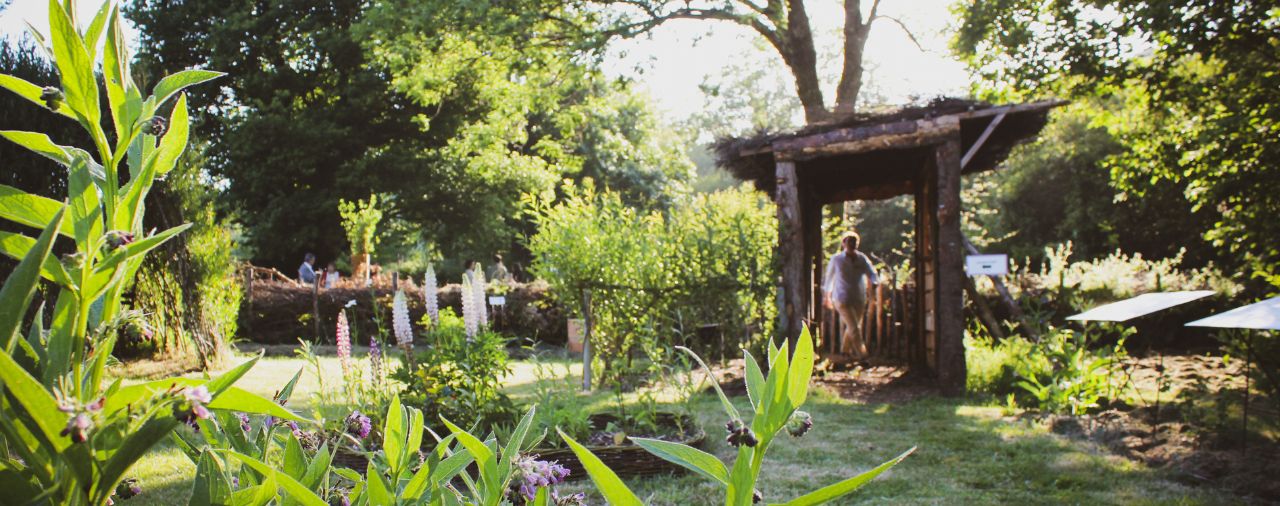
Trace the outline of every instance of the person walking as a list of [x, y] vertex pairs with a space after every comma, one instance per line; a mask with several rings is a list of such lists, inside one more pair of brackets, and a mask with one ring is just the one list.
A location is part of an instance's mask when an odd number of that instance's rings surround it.
[[869, 352], [862, 338], [861, 323], [866, 311], [867, 297], [867, 279], [874, 286], [878, 285], [878, 273], [868, 257], [858, 250], [860, 239], [858, 234], [851, 232], [844, 235], [841, 242], [842, 250], [831, 257], [825, 272], [823, 285], [825, 307], [834, 308], [846, 325], [841, 340], [841, 353], [857, 360], [868, 358]]

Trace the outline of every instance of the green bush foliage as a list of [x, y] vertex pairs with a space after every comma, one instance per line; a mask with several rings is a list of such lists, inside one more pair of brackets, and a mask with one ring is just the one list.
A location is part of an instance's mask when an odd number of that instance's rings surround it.
[[[774, 302], [776, 270], [773, 251], [777, 238], [775, 211], [764, 196], [742, 188], [701, 195], [679, 204], [666, 213], [640, 211], [626, 205], [616, 193], [596, 191], [591, 184], [580, 187], [565, 185], [565, 198], [553, 206], [546, 199], [529, 202], [540, 229], [528, 242], [535, 259], [532, 271], [551, 285], [553, 295], [571, 310], [580, 312], [584, 288], [592, 290], [593, 346], [604, 378], [617, 378], [633, 366], [633, 355], [644, 354], [658, 362], [672, 344], [681, 344], [701, 324], [719, 324], [729, 350], [763, 336], [776, 311]], [[727, 356], [717, 343], [691, 342], [689, 346]]]
[[359, 200], [352, 202], [340, 199], [338, 208], [349, 245], [352, 258], [362, 254], [374, 255], [374, 249], [378, 242], [377, 227], [383, 216], [383, 212], [378, 207], [378, 195], [370, 195], [368, 200]]
[[507, 338], [495, 332], [483, 329], [472, 339], [467, 338], [463, 319], [447, 307], [440, 312], [438, 325], [427, 332], [427, 349], [416, 353], [412, 362], [405, 361], [391, 376], [403, 386], [399, 396], [406, 405], [416, 407], [428, 415], [428, 426], [439, 427], [441, 416], [468, 425], [479, 423], [483, 428], [514, 421], [517, 414], [513, 403], [501, 389], [501, 379], [510, 373], [509, 359], [506, 350]]
[[227, 220], [219, 218], [213, 208], [213, 191], [204, 181], [204, 153], [193, 151], [183, 155], [176, 167], [148, 196], [147, 206], [152, 210], [147, 226], [165, 228], [185, 222], [192, 223], [189, 230], [163, 246], [143, 263], [132, 289], [132, 307], [149, 315], [147, 332], [134, 332], [121, 343], [126, 353], [156, 352], [194, 354], [205, 366], [218, 361], [229, 341], [236, 335], [243, 289], [237, 272], [238, 264], [233, 254], [236, 248]]
[[970, 336], [966, 339], [967, 387], [972, 392], [1006, 396], [1018, 404], [1049, 413], [1083, 414], [1117, 397], [1120, 387], [1118, 374], [1127, 355], [1124, 336], [1111, 345], [1102, 345], [1092, 335], [1071, 330], [1053, 328], [1036, 342], [1015, 335], [996, 342], [986, 336]]
[[[181, 424], [210, 418], [215, 411], [233, 410], [295, 420], [300, 418], [271, 401], [231, 386], [257, 362], [256, 357], [213, 379], [172, 378], [126, 386], [118, 379], [107, 384], [104, 373], [123, 325], [141, 317], [137, 312], [124, 310], [122, 294], [149, 252], [189, 227], [181, 225], [147, 235], [144, 228], [144, 198], [156, 179], [169, 172], [187, 146], [188, 113], [184, 88], [220, 77], [216, 71], [188, 70], [161, 79], [147, 98], [133, 81], [122, 21], [112, 2], [105, 3], [82, 32], [76, 21], [75, 2], [49, 2], [48, 44], [58, 72], [58, 83], [44, 87], [14, 76], [0, 74], [0, 87], [48, 111], [79, 124], [91, 137], [94, 153], [78, 147], [58, 145], [46, 133], [10, 130], [0, 131], [2, 137], [56, 162], [66, 170], [66, 194], [61, 201], [5, 186], [0, 187], [0, 217], [23, 226], [42, 230], [37, 238], [6, 232], [0, 240], [0, 252], [20, 260], [0, 290], [0, 379], [6, 399], [0, 406], [0, 477], [6, 498], [37, 504], [110, 505], [133, 464]], [[47, 329], [42, 307], [23, 333], [24, 320], [41, 277], [58, 287]], [[60, 258], [51, 255], [58, 241], [70, 252]], [[167, 118], [158, 114], [172, 99], [174, 104]], [[101, 55], [103, 80], [98, 80], [97, 61]], [[121, 181], [123, 164], [127, 162], [128, 181]], [[109, 109], [101, 110], [103, 90]]]

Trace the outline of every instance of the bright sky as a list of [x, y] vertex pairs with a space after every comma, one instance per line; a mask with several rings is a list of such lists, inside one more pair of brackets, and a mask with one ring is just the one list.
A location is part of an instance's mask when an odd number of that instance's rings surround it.
[[[616, 43], [604, 65], [611, 75], [631, 77], [655, 99], [661, 109], [672, 119], [681, 119], [704, 104], [698, 86], [706, 76], [719, 74], [728, 62], [749, 58], [786, 76], [788, 71], [775, 52], [761, 53], [751, 48], [756, 35], [748, 29], [730, 23], [697, 21], [671, 22], [653, 32], [652, 36]], [[880, 20], [874, 25], [866, 50], [869, 82], [864, 86], [885, 96], [889, 103], [903, 103], [918, 97], [929, 97], [942, 94], [964, 95], [968, 88], [969, 78], [962, 63], [954, 59], [947, 50], [949, 7], [956, 0], [882, 0], [881, 13], [898, 19], [911, 29], [926, 51], [920, 51], [897, 25], [887, 20]], [[807, 4], [820, 53], [833, 54], [838, 44], [843, 15], [841, 0], [808, 0]], [[0, 34], [10, 38], [20, 37], [25, 30], [25, 20], [47, 33], [46, 0], [14, 0], [0, 15]], [[87, 23], [101, 4], [101, 0], [79, 0], [81, 23]], [[839, 61], [830, 59], [828, 75], [837, 75]], [[825, 82], [827, 100], [831, 102], [833, 82]], [[136, 32], [129, 26], [130, 38], [136, 40]]]

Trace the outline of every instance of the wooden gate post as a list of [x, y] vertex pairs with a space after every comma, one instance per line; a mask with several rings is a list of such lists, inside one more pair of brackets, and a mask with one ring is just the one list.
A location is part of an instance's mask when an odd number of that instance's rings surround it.
[[966, 383], [966, 367], [963, 343], [964, 327], [963, 307], [964, 275], [963, 264], [964, 248], [961, 229], [961, 199], [960, 195], [961, 153], [960, 139], [958, 133], [935, 148], [935, 161], [938, 172], [938, 205], [936, 210], [938, 221], [937, 252], [937, 318], [935, 323], [937, 331], [937, 368], [939, 384], [945, 395], [959, 395], [964, 392]]
[[583, 392], [589, 392], [592, 388], [592, 344], [593, 324], [591, 312], [591, 289], [585, 289], [582, 291], [583, 303], [584, 332], [583, 339]]
[[809, 289], [803, 282], [805, 278], [806, 256], [796, 166], [792, 161], [779, 161], [776, 165], [777, 191], [776, 199], [779, 231], [779, 253], [781, 260], [782, 296], [779, 311], [783, 333], [788, 340], [794, 340], [799, 337], [802, 321], [808, 311], [805, 303], [806, 293]]

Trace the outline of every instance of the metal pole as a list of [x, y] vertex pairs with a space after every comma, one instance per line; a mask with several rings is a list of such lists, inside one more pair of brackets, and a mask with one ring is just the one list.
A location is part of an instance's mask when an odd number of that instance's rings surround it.
[[583, 391], [589, 392], [592, 388], [592, 346], [593, 324], [591, 312], [591, 291], [588, 289], [583, 289], [583, 312], [584, 322], [583, 351]]

